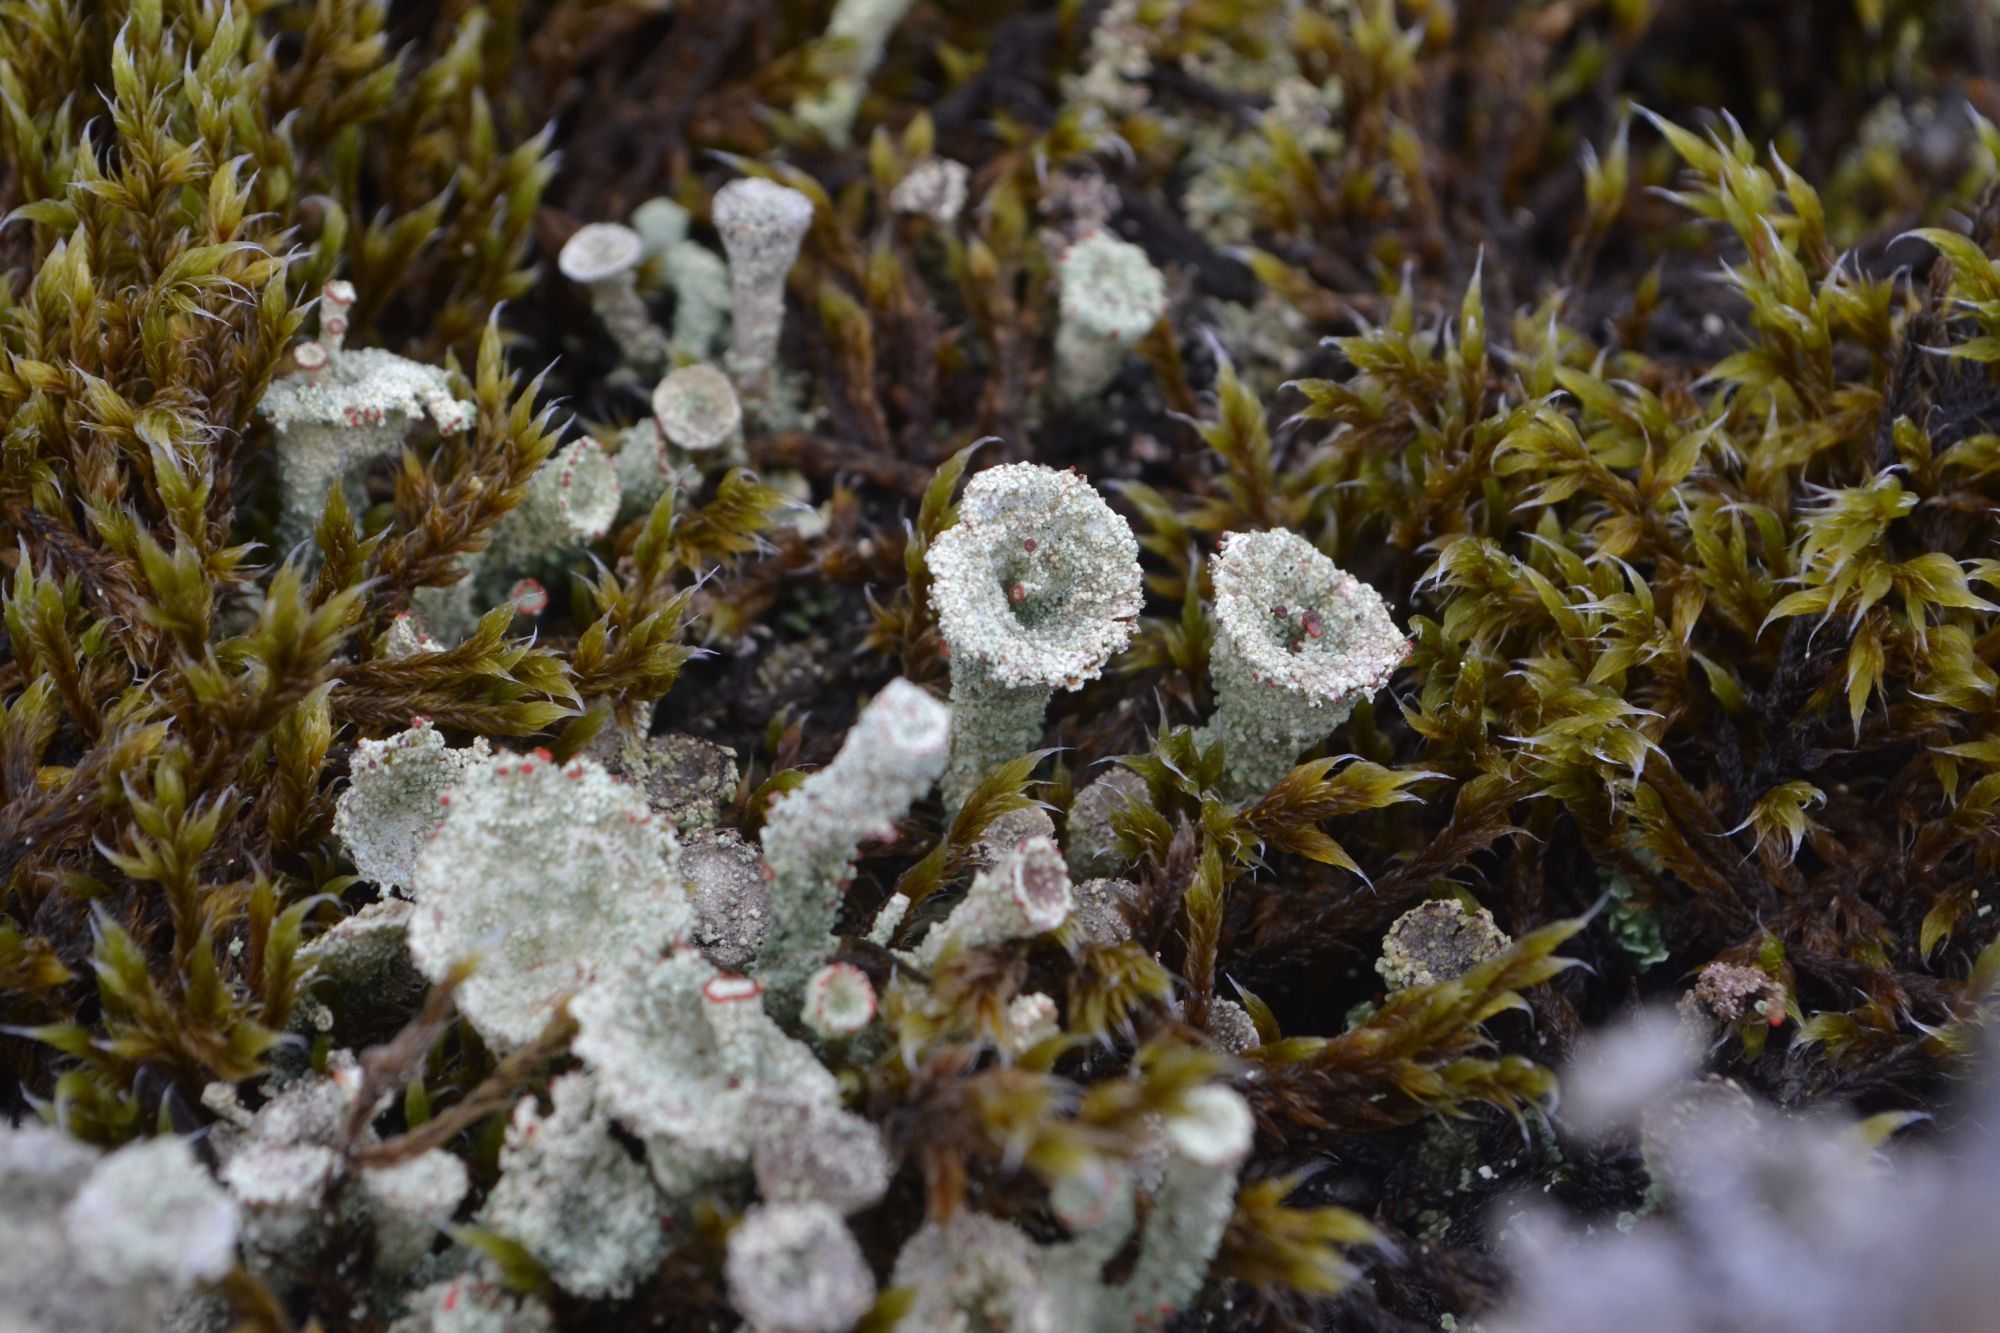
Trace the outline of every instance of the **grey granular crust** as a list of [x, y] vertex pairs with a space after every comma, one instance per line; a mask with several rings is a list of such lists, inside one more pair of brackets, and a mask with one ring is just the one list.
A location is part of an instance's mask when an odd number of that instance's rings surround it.
[[1112, 819], [1134, 800], [1147, 800], [1146, 783], [1137, 773], [1121, 766], [1112, 766], [1077, 793], [1067, 814], [1064, 844], [1065, 855], [1074, 877], [1114, 875], [1125, 868], [1117, 849]]
[[681, 868], [693, 898], [695, 913], [693, 940], [713, 964], [730, 971], [744, 971], [754, 959], [770, 927], [770, 898], [762, 854], [733, 830], [707, 830], [694, 834], [682, 851]]
[[1385, 937], [1383, 955], [1376, 967], [1390, 990], [1451, 980], [1508, 947], [1512, 942], [1483, 907], [1467, 910], [1457, 899], [1443, 899], [1422, 904], [1397, 918]]

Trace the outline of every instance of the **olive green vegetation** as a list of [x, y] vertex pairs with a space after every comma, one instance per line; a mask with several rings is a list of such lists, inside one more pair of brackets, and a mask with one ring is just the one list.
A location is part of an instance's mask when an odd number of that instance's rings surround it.
[[[832, 754], [860, 699], [896, 675], [946, 687], [922, 558], [967, 467], [1025, 458], [1090, 474], [1132, 520], [1146, 553], [1150, 618], [1111, 672], [1052, 710], [1051, 745], [996, 772], [947, 826], [934, 799], [860, 866], [848, 929], [899, 888], [927, 915], [964, 884], [990, 821], [1039, 800], [1056, 808], [1121, 755], [1149, 793], [1116, 820], [1133, 940], [971, 950], [932, 977], [935, 1006], [899, 1016], [899, 1050], [840, 1072], [903, 1160], [901, 1183], [856, 1229], [883, 1262], [929, 1208], [1047, 1219], [1045, 1185], [1201, 1077], [1230, 1076], [1258, 1112], [1259, 1143], [1196, 1324], [1403, 1329], [1478, 1311], [1497, 1291], [1479, 1213], [1498, 1190], [1527, 1183], [1584, 1206], [1633, 1207], [1645, 1186], [1629, 1162], [1554, 1147], [1552, 1068], [1580, 1033], [1640, 995], [1673, 999], [1714, 959], [1760, 966], [1785, 987], [1789, 1022], [1750, 1021], [1712, 1064], [1783, 1102], [1930, 1106], [1975, 1040], [2000, 963], [1983, 888], [2000, 862], [2000, 229], [1993, 38], [1973, 5], [1866, 0], [1511, 2], [1195, 0], [1049, 6], [919, 3], [872, 81], [853, 150], [820, 143], [788, 110], [842, 67], [822, 5], [782, 1], [7, 0], [0, 8], [0, 564], [0, 1106], [102, 1142], [199, 1127], [210, 1081], [256, 1087], [301, 1001], [300, 944], [378, 895], [345, 865], [329, 827], [349, 748], [426, 716], [447, 732], [575, 752], [610, 724], [689, 730], [733, 744], [746, 765], [733, 826]], [[712, 191], [743, 172], [771, 175], [815, 200], [782, 360], [813, 414], [746, 440], [753, 469], [666, 499], [601, 543], [538, 627], [498, 610], [448, 650], [391, 659], [382, 641], [415, 588], [451, 583], [578, 415], [594, 428], [638, 420], [643, 400], [549, 260], [570, 229], [667, 193], [704, 218]], [[1209, 710], [1204, 554], [1223, 531], [1295, 529], [1387, 596], [1415, 649], [1389, 689], [1267, 795], [1233, 804], [1195, 730]], [[353, 515], [335, 490], [311, 551], [277, 551], [270, 434], [253, 413], [327, 279], [356, 284], [350, 340], [461, 368], [478, 426], [449, 440], [418, 432]], [[1044, 407], [1056, 315], [1050, 240], [1102, 223], [1137, 241], [1170, 276], [1174, 307], [1095, 410]], [[423, 1049], [400, 1128], [461, 1149], [486, 1175], [507, 1099], [560, 1067], [561, 1046], [498, 1062], [464, 1029], [415, 1013], [334, 1023], [342, 1045], [385, 1045], [408, 1020]], [[1372, 965], [1384, 927], [1412, 904], [1456, 893], [1484, 905], [1519, 943], [1461, 978], [1380, 998]], [[564, 1307], [565, 1324], [655, 1316], [695, 1329], [721, 1311], [712, 1226], [619, 1308]], [[953, 227], [890, 213], [888, 191], [933, 152], [973, 167], [972, 205]], [[1062, 998], [1067, 1039], [1010, 1064], [993, 1054], [1008, 999], [1034, 989]], [[1426, 1166], [1439, 1116], [1463, 1118], [1492, 1182]], [[1244, 1003], [1264, 1043], [1232, 1064], [1202, 1034], [1217, 999]], [[807, 537], [760, 476], [801, 478], [828, 521]], [[1148, 58], [1107, 98], [1085, 77], [1108, 39]], [[313, 1319], [238, 1292], [254, 1327]]]

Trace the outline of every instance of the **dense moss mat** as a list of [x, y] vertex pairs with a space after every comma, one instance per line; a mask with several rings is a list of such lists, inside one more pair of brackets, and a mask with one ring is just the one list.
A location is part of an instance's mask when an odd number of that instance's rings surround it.
[[[986, 827], [1038, 800], [1057, 816], [1117, 756], [1147, 791], [1116, 822], [1131, 942], [1070, 950], [1051, 940], [979, 950], [893, 1052], [839, 1070], [901, 1163], [895, 1187], [854, 1226], [880, 1275], [927, 1212], [971, 1205], [1052, 1234], [1045, 1188], [1199, 1078], [1230, 1077], [1257, 1112], [1259, 1142], [1205, 1294], [1179, 1326], [1419, 1329], [1488, 1309], [1504, 1288], [1486, 1209], [1520, 1186], [1604, 1217], [1637, 1207], [1648, 1182], [1635, 1154], [1566, 1142], [1552, 1075], [1580, 1036], [1641, 999], [1673, 1003], [1718, 962], [1764, 975], [1762, 1007], [1713, 1018], [1708, 1067], [1781, 1104], [1944, 1113], [2000, 968], [1986, 890], [2000, 861], [2000, 132], [2000, 45], [1991, 8], [1955, 0], [1128, 0], [1043, 7], [919, 0], [885, 47], [844, 145], [799, 113], [856, 64], [854, 43], [822, 38], [830, 6], [793, 0], [13, 0], [0, 9], [0, 598], [0, 1108], [105, 1144], [210, 1123], [209, 1084], [258, 1084], [312, 1044], [301, 945], [374, 900], [331, 831], [352, 748], [427, 718], [453, 739], [573, 754], [621, 728], [687, 733], [732, 747], [741, 780], [720, 821], [754, 833], [771, 798], [832, 757], [861, 703], [894, 677], [948, 687], [923, 559], [968, 468], [1025, 460], [1087, 474], [1140, 536], [1148, 599], [1138, 635], [1102, 678], [1055, 700], [1042, 750], [996, 772], [953, 819], [931, 797], [858, 867], [841, 926], [858, 934], [894, 890], [933, 915], [967, 883]], [[644, 423], [648, 391], [552, 261], [572, 230], [672, 197], [708, 245], [713, 192], [747, 173], [803, 190], [816, 212], [790, 283], [776, 409], [752, 420], [742, 460], [618, 525], [558, 579], [538, 619], [501, 606], [440, 652], [392, 656], [389, 634], [420, 588], [449, 586], [565, 437]], [[1225, 531], [1292, 529], [1383, 594], [1414, 647], [1388, 688], [1266, 796], [1234, 801], [1193, 729], [1211, 714], [1209, 553]], [[477, 424], [448, 437], [422, 426], [349, 497], [334, 491], [311, 544], [281, 549], [273, 432], [255, 410], [330, 279], [355, 285], [348, 340], [453, 368]], [[449, 1145], [490, 1186], [505, 1105], [564, 1066], [563, 1041], [500, 1061], [435, 1001], [384, 996], [332, 1013], [316, 1047], [385, 1048], [401, 1098], [381, 1126]], [[1053, 397], [1059, 253], [1098, 228], [1135, 242], [1167, 277], [1169, 310], [1091, 402]], [[1393, 919], [1444, 896], [1483, 906], [1518, 945], [1472, 974], [1384, 998], [1374, 964]], [[708, 1327], [721, 1319], [720, 1202], [629, 1300], [557, 1303], [563, 1327]], [[254, 1327], [364, 1327], [368, 1254], [283, 1293], [244, 1273], [232, 1296]], [[1054, 995], [1074, 1045], [1010, 1065], [989, 1040], [1010, 998]], [[891, 207], [895, 186], [939, 156], [970, 168], [965, 210], [949, 220]], [[1263, 1044], [1231, 1064], [1204, 1033], [1221, 998], [1244, 1004]], [[676, 305], [655, 267], [641, 287], [663, 324]]]

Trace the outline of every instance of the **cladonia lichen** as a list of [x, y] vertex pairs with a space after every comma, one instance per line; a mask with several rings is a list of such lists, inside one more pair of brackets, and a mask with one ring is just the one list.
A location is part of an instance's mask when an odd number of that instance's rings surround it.
[[589, 759], [556, 764], [544, 753], [502, 754], [468, 768], [457, 786], [442, 798], [442, 822], [419, 858], [412, 887], [417, 909], [411, 925], [411, 954], [432, 980], [443, 980], [464, 962], [476, 967], [457, 993], [461, 1009], [486, 1040], [503, 1047], [526, 1043], [541, 1031], [564, 999], [625, 961], [665, 946], [685, 935], [693, 916], [678, 865], [679, 842], [631, 787], [618, 783]]
[[447, 437], [469, 429], [476, 417], [475, 407], [453, 395], [448, 372], [377, 349], [345, 348], [346, 308], [352, 304], [351, 288], [336, 282], [328, 287], [334, 295], [322, 309], [323, 340], [296, 348], [293, 373], [273, 382], [258, 407], [273, 427], [283, 499], [278, 528], [281, 541], [290, 545], [313, 535], [332, 485], [343, 484], [350, 512], [364, 508], [359, 475], [372, 460], [400, 449], [412, 426], [427, 416]]
[[727, 255], [732, 306], [732, 348], [729, 368], [749, 398], [762, 398], [768, 390], [784, 316], [785, 281], [814, 217], [812, 201], [801, 192], [758, 177], [733, 181], [717, 192], [712, 207], [713, 219]]
[[859, 1246], [838, 1213], [824, 1204], [763, 1205], [750, 1210], [730, 1233], [725, 1268], [732, 1305], [746, 1318], [751, 1333], [846, 1333], [874, 1303], [875, 1282]]
[[1379, 691], [1410, 650], [1408, 642], [1396, 628], [1381, 597], [1372, 588], [1341, 569], [1295, 532], [1227, 533], [1213, 562], [1215, 638], [1209, 664], [1218, 704], [1208, 734], [1224, 743], [1229, 786], [1238, 797], [1260, 796], [1289, 771], [1302, 751], [1327, 737], [1363, 701]]
[[1065, 402], [1084, 403], [1102, 392], [1114, 378], [1123, 359], [1166, 312], [1167, 296], [1164, 278], [1139, 247], [1100, 231], [1089, 235], [1069, 246], [1060, 256], [1060, 314], [1054, 358], [1057, 391]]
[[837, 0], [823, 39], [837, 49], [838, 71], [819, 94], [796, 101], [792, 112], [801, 122], [819, 131], [832, 145], [845, 146], [869, 80], [880, 61], [888, 38], [909, 11], [914, 0]]
[[617, 223], [592, 223], [579, 228], [564, 245], [557, 261], [562, 274], [585, 289], [593, 309], [628, 365], [643, 373], [657, 373], [669, 360], [668, 340], [650, 317], [637, 291], [636, 270], [644, 255], [645, 245], [639, 231]]
[[853, 859], [864, 839], [893, 836], [897, 819], [936, 782], [948, 759], [952, 712], [909, 681], [897, 680], [885, 687], [862, 712], [833, 762], [774, 804], [762, 841], [771, 873], [771, 928], [758, 960], [758, 973], [784, 1006], [795, 1006], [806, 981], [825, 960]]
[[1081, 476], [1030, 464], [1012, 464], [982, 472], [967, 485], [956, 524], [938, 537], [926, 556], [933, 579], [932, 604], [950, 654], [953, 712], [951, 764], [945, 782], [947, 802], [956, 808], [992, 767], [1038, 746], [1049, 696], [1058, 688], [1072, 691], [1099, 674], [1106, 662], [1129, 641], [1143, 599], [1137, 545], [1129, 527]]
[[585, 1298], [623, 1298], [658, 1265], [665, 1252], [664, 1203], [645, 1167], [612, 1135], [610, 1120], [596, 1109], [594, 1089], [584, 1074], [568, 1074], [550, 1086], [551, 1111], [544, 1115], [531, 1097], [517, 1104], [500, 1155], [500, 1177], [481, 1212], [486, 1224], [526, 1247], [563, 1289]]
[[410, 886], [419, 854], [434, 829], [443, 809], [438, 799], [453, 787], [468, 767], [490, 759], [491, 749], [483, 736], [467, 747], [451, 749], [428, 719], [417, 718], [408, 729], [383, 740], [362, 739], [356, 745], [349, 765], [350, 783], [336, 805], [333, 827], [359, 872], [386, 888], [401, 889]]

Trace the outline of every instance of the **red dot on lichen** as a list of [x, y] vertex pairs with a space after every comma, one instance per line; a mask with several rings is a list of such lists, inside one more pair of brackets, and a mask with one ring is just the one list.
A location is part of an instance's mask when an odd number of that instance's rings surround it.
[[1038, 548], [1038, 541], [1031, 537], [1023, 540], [1023, 548], [1026, 553], [1033, 554]]
[[1008, 592], [1009, 601], [1017, 605], [1024, 603], [1028, 594], [1024, 584], [1016, 583], [1009, 587]]

